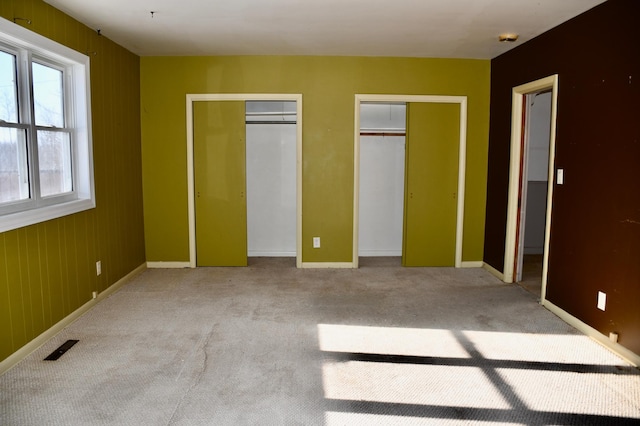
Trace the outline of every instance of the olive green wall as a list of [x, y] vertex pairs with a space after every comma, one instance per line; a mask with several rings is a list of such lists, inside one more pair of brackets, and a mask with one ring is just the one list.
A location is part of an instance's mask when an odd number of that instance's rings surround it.
[[[145, 262], [142, 204], [139, 84], [139, 58], [102, 36], [39, 0], [1, 0], [0, 16], [11, 21], [16, 17], [31, 19], [31, 24], [18, 20], [18, 24], [83, 53], [91, 50], [91, 85], [96, 204], [95, 209], [0, 234], [0, 361], [4, 359], [91, 299], [93, 291], [102, 291]], [[102, 275], [96, 278], [95, 265], [96, 260], [102, 260]]]
[[[186, 133], [186, 94], [203, 93], [301, 93], [303, 97], [303, 262], [352, 262], [353, 205], [353, 148], [354, 94], [400, 94], [463, 95], [468, 97], [468, 129], [463, 261], [481, 261], [483, 250], [489, 111], [490, 61], [479, 60], [349, 57], [259, 57], [141, 57], [142, 150], [146, 252], [148, 261], [189, 261], [188, 235]], [[322, 248], [314, 250], [311, 246], [313, 235], [322, 237]]]

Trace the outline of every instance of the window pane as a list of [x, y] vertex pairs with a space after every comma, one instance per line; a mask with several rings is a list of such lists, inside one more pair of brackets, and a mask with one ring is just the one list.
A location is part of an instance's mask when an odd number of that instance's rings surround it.
[[65, 193], [72, 191], [72, 179], [71, 156], [70, 134], [65, 132], [38, 131], [38, 154], [40, 174], [40, 188], [41, 196], [43, 197]]
[[18, 110], [16, 74], [16, 57], [13, 55], [6, 52], [0, 51], [0, 120], [16, 123], [18, 122]]
[[35, 120], [35, 124], [39, 126], [64, 127], [63, 90], [63, 75], [62, 71], [43, 65], [36, 63], [32, 63]]
[[27, 153], [25, 131], [20, 129], [0, 128], [0, 203], [23, 200], [29, 198], [29, 179], [27, 165]]

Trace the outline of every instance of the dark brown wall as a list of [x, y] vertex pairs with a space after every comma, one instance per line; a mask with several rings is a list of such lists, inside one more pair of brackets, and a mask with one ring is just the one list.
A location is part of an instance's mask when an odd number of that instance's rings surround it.
[[[484, 261], [499, 270], [503, 269], [507, 199], [512, 87], [557, 73], [559, 81], [555, 168], [564, 168], [565, 184], [554, 188], [547, 297], [553, 303], [606, 335], [613, 330], [620, 334], [619, 343], [640, 355], [640, 23], [640, 3], [636, 0], [610, 0], [603, 4], [492, 60], [489, 166]], [[607, 293], [607, 309], [604, 313], [596, 308], [598, 290]]]

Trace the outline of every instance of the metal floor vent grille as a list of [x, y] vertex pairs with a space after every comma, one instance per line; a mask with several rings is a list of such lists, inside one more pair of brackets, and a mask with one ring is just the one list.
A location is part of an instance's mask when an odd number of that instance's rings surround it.
[[53, 361], [57, 360], [80, 340], [68, 340], [64, 343], [44, 359], [46, 361]]

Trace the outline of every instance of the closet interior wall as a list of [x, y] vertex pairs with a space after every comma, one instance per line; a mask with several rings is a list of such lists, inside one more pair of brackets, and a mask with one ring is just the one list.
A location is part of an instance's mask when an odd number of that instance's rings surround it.
[[296, 125], [297, 121], [295, 101], [246, 101], [246, 108], [247, 235], [248, 257], [296, 257]]
[[362, 103], [360, 107], [360, 176], [358, 252], [360, 256], [401, 256], [404, 213], [405, 149], [406, 133], [406, 103]]

